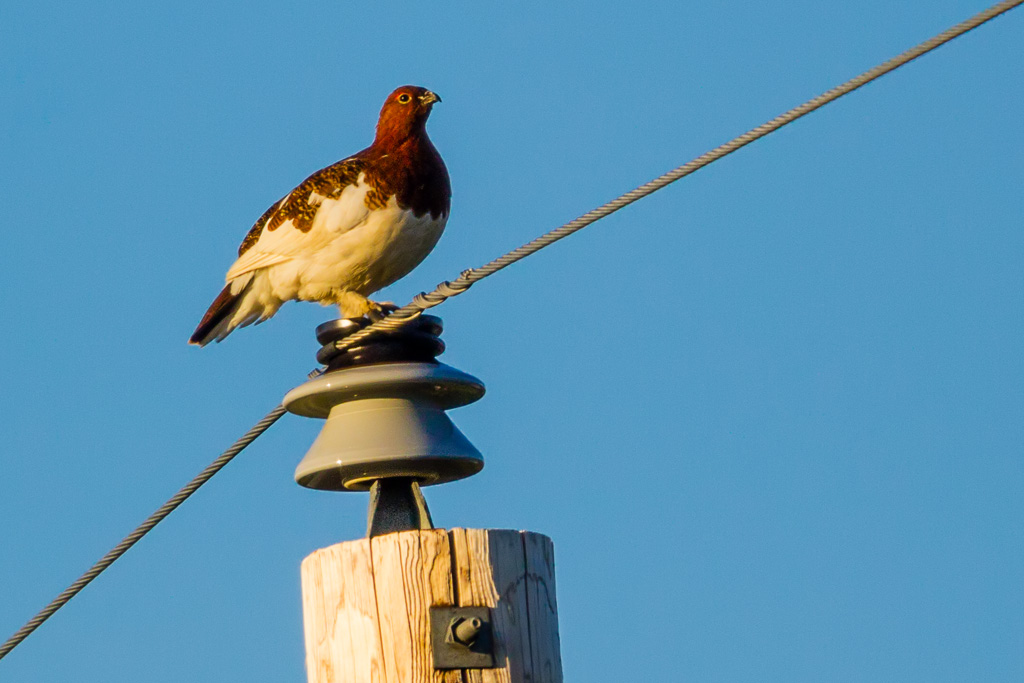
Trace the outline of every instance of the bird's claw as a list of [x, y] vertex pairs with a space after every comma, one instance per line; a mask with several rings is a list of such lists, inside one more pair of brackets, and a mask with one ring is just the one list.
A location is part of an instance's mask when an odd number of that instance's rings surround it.
[[369, 306], [366, 315], [372, 322], [378, 322], [400, 308], [393, 302], [378, 302], [368, 301]]

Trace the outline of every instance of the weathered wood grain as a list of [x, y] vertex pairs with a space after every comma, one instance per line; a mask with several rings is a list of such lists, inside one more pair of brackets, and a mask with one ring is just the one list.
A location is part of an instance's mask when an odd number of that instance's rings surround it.
[[335, 545], [315, 552], [304, 560], [301, 567], [307, 672], [310, 683], [385, 683], [384, 666], [377, 616], [377, 603], [372, 576], [372, 566], [369, 539]]
[[528, 614], [533, 683], [563, 683], [555, 583], [554, 549], [551, 539], [543, 535], [524, 531], [522, 535], [526, 564], [526, 599]]
[[[430, 606], [454, 606], [453, 561], [448, 534], [445, 529], [420, 531], [421, 554], [426, 587]], [[458, 669], [435, 672], [434, 680], [443, 683], [463, 683], [462, 673]], [[430, 646], [428, 630], [428, 647]]]
[[532, 680], [526, 600], [525, 577], [525, 560], [520, 532], [507, 530], [452, 529], [451, 535], [455, 558], [456, 594], [460, 606], [486, 606], [492, 608], [492, 612], [496, 662], [500, 668], [466, 670], [467, 683], [508, 683]]
[[[552, 543], [544, 536], [514, 531], [453, 529], [402, 532], [339, 544], [313, 553], [302, 564], [304, 620], [309, 683], [561, 683]], [[430, 634], [430, 607], [455, 605], [491, 607], [497, 669], [434, 670]]]

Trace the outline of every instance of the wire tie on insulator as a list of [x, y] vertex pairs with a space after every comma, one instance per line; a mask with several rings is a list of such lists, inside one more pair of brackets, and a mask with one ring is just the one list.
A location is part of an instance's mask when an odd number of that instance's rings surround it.
[[424, 311], [421, 309], [415, 311], [410, 314], [399, 317], [393, 314], [382, 321], [382, 325], [398, 329], [406, 324], [415, 320], [422, 316]]

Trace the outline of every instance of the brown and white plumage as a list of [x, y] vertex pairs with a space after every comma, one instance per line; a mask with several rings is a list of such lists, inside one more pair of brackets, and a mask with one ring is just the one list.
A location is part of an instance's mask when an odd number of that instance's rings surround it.
[[449, 214], [451, 191], [447, 168], [426, 134], [425, 125], [433, 104], [441, 98], [421, 87], [404, 86], [391, 93], [382, 108], [373, 145], [362, 151], [315, 173], [271, 207], [258, 220], [240, 245], [238, 258], [227, 272], [226, 284], [201, 321], [189, 341], [200, 346], [224, 339], [233, 329], [270, 318], [284, 302], [293, 299], [338, 305], [344, 318], [380, 311], [380, 306], [366, 297], [406, 275], [424, 259], [440, 238]]

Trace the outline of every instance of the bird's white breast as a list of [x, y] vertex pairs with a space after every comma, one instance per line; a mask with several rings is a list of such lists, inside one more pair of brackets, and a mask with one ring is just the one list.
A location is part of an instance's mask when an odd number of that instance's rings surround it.
[[[349, 186], [334, 200], [316, 195], [311, 199], [320, 205], [311, 229], [302, 239], [306, 244], [287, 261], [273, 266], [267, 272], [277, 296], [282, 299], [295, 298], [325, 302], [340, 291], [353, 291], [366, 296], [388, 285], [407, 274], [427, 256], [442, 234], [448, 216], [431, 217], [428, 212], [418, 217], [410, 210], [400, 208], [394, 196], [383, 209], [368, 209], [365, 200], [370, 188], [361, 177], [357, 183]], [[298, 231], [286, 222], [277, 229]]]

